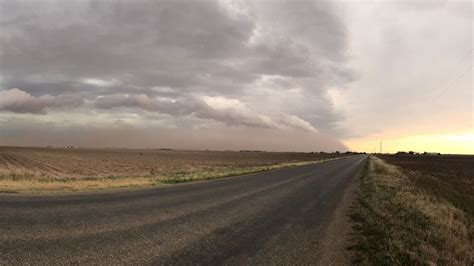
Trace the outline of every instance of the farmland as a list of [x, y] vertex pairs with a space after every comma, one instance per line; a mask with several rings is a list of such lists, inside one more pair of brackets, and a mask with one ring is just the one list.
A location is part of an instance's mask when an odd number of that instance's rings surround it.
[[451, 202], [456, 206], [467, 211], [474, 217], [474, 156], [464, 155], [422, 156], [424, 155], [406, 156], [401, 155], [399, 156], [381, 156], [386, 162], [400, 167], [410, 174], [411, 181], [418, 186], [438, 196]]
[[290, 153], [264, 152], [204, 151], [152, 150], [102, 149], [32, 148], [8, 147], [0, 147], [0, 192], [35, 192], [50, 191], [95, 190], [118, 188], [140, 187], [223, 177], [312, 163], [323, 160], [331, 159], [340, 155], [324, 153]]
[[416, 265], [420, 264], [465, 265], [471, 264], [474, 260], [474, 168], [474, 156], [450, 155], [435, 156], [423, 155], [382, 155], [377, 157], [371, 156], [365, 172], [361, 180], [358, 199], [354, 204], [351, 217], [354, 223], [354, 242], [351, 248], [356, 252], [355, 262], [362, 264], [403, 264]]

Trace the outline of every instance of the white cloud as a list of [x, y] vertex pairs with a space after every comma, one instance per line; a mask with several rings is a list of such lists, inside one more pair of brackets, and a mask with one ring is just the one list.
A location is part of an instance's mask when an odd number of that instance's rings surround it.
[[285, 118], [281, 121], [285, 124], [291, 127], [302, 129], [307, 130], [305, 131], [317, 133], [319, 131], [314, 127], [309, 122], [302, 119], [297, 116], [293, 115], [288, 115], [284, 117]]
[[73, 108], [77, 107], [83, 103], [83, 100], [75, 96], [65, 96], [67, 95], [55, 96], [45, 95], [38, 97], [33, 96], [19, 89], [16, 88], [12, 89], [0, 91], [0, 111], [6, 111], [18, 113], [23, 113], [46, 114], [46, 108]]
[[230, 109], [235, 109], [240, 110], [244, 112], [250, 112], [249, 108], [244, 104], [238, 100], [236, 99], [231, 99], [219, 96], [212, 96], [214, 97], [208, 96], [203, 96], [202, 99], [210, 106], [215, 109], [221, 110]]
[[106, 80], [102, 79], [94, 78], [86, 78], [82, 80], [83, 83], [100, 87], [109, 87], [111, 86], [120, 84], [120, 81], [115, 79]]

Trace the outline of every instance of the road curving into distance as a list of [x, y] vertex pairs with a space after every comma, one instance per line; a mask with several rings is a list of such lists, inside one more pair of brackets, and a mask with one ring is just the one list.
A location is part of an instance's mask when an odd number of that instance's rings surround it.
[[326, 223], [337, 207], [346, 188], [363, 168], [368, 157], [364, 155], [356, 155], [340, 159], [304, 166], [204, 182], [199, 182], [152, 189], [108, 193], [53, 196], [28, 196], [0, 195], [0, 265], [19, 264], [235, 264], [316, 264], [321, 257], [323, 236], [327, 227]]

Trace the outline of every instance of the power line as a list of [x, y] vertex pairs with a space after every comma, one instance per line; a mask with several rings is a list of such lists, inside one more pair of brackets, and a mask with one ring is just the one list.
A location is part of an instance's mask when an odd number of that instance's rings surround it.
[[440, 89], [436, 90], [434, 94], [429, 98], [428, 102], [432, 102], [434, 100], [439, 98], [446, 90], [451, 89], [453, 85], [455, 85], [457, 81], [461, 78], [474, 67], [473, 65], [470, 65], [469, 67], [458, 76], [451, 80], [448, 84], [448, 85]]
[[472, 49], [468, 50], [468, 52], [463, 55], [460, 59], [455, 65], [456, 66], [462, 62], [464, 61], [464, 59], [468, 58], [468, 54], [469, 56], [474, 50], [474, 49], [470, 48]]
[[[440, 97], [446, 90], [451, 88], [454, 84], [454, 83], [468, 72], [473, 66], [474, 65], [470, 65], [466, 70], [461, 73], [461, 75], [457, 76], [446, 83], [447, 85], [441, 88], [436, 90], [428, 100], [428, 102], [431, 102], [436, 99]], [[468, 59], [470, 55], [471, 55], [474, 50], [474, 49], [470, 48], [467, 52], [462, 55], [457, 62], [451, 69], [457, 69], [460, 64], [464, 62], [467, 57]], [[451, 72], [453, 71], [448, 71]]]

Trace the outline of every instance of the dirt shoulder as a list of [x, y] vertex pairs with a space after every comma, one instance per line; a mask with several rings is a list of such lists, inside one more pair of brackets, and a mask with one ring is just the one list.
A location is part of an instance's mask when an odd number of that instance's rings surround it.
[[356, 176], [346, 188], [333, 214], [327, 222], [326, 232], [323, 237], [320, 265], [350, 265], [354, 254], [349, 250], [347, 248], [350, 242], [350, 236], [352, 232], [352, 223], [349, 215], [351, 206], [356, 199], [360, 181], [360, 176]]

